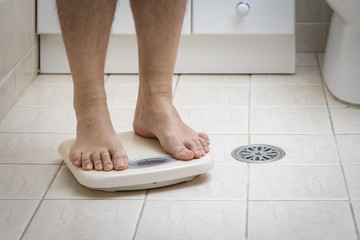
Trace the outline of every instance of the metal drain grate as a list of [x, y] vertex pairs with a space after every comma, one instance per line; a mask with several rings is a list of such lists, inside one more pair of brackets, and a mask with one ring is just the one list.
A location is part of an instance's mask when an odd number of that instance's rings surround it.
[[250, 163], [265, 163], [275, 161], [282, 159], [285, 155], [285, 151], [278, 147], [270, 145], [260, 144], [252, 144], [250, 145], [245, 145], [237, 148], [232, 151], [232, 156], [237, 160]]

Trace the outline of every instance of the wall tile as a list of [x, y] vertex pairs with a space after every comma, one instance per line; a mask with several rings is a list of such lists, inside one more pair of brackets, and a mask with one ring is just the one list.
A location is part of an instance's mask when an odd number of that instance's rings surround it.
[[[16, 100], [16, 78], [15, 71], [11, 71], [3, 80], [3, 82], [1, 86], [0, 87], [0, 101], [2, 105], [2, 114], [5, 115], [5, 114], [13, 105]], [[0, 114], [0, 120], [2, 116]]]
[[31, 51], [17, 64], [16, 69], [16, 85], [17, 95], [18, 97], [23, 93], [26, 88], [35, 78], [37, 74], [37, 64], [35, 61], [35, 57], [37, 50], [37, 49], [36, 45], [34, 45]]
[[35, 13], [35, 9], [36, 5], [35, 0], [16, 0], [16, 11], [17, 15], [16, 22], [16, 58], [18, 62], [32, 47], [35, 42], [36, 38], [35, 19], [36, 18]]
[[11, 68], [15, 66], [16, 62], [16, 27], [15, 29], [16, 23], [16, 14], [14, 14], [16, 11], [16, 2], [12, 0], [4, 0], [0, 5], [0, 64], [0, 80], [9, 72]]
[[311, 52], [324, 51], [326, 45], [327, 33], [328, 32], [329, 24], [327, 23], [296, 23], [296, 51], [303, 52]]
[[296, 21], [299, 22], [318, 22], [322, 20], [323, 6], [323, 1], [325, 0], [297, 0], [296, 3]]

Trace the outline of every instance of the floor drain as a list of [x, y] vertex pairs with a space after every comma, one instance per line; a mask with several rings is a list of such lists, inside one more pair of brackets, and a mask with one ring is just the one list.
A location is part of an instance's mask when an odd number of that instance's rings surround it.
[[275, 161], [282, 159], [285, 155], [285, 151], [278, 147], [270, 145], [260, 144], [253, 144], [249, 145], [245, 145], [237, 148], [233, 150], [232, 155], [235, 159], [241, 161], [251, 163], [265, 163]]

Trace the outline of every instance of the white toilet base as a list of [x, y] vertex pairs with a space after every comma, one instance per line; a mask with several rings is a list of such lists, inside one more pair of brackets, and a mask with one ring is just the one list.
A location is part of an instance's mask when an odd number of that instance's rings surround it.
[[335, 12], [332, 17], [328, 39], [322, 69], [325, 81], [330, 91], [338, 98], [346, 102], [354, 104], [360, 104], [360, 31], [359, 31], [344, 23], [344, 22]]

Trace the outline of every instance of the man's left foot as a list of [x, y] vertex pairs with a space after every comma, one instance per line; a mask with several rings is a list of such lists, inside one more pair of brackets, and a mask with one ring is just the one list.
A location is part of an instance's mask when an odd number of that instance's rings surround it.
[[137, 103], [133, 126], [135, 133], [141, 136], [149, 138], [158, 138], [163, 149], [178, 159], [183, 160], [190, 160], [194, 158], [200, 158], [209, 152], [209, 143], [210, 145], [209, 137], [204, 133], [197, 133], [185, 124], [181, 119], [172, 102], [171, 97], [162, 97], [154, 97], [145, 101], [139, 98]]

